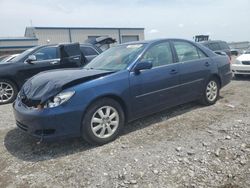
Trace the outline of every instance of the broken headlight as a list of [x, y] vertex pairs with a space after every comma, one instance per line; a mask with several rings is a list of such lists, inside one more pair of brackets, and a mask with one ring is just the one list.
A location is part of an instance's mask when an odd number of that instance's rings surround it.
[[51, 108], [56, 107], [62, 104], [67, 101], [74, 95], [75, 91], [65, 91], [67, 92], [62, 92], [57, 95], [46, 103], [44, 106], [44, 108]]

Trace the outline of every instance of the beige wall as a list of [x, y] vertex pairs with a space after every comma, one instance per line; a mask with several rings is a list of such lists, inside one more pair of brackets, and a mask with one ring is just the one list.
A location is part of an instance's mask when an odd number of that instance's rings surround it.
[[103, 30], [87, 29], [71, 29], [72, 42], [79, 42], [83, 43], [84, 41], [88, 39], [88, 36], [109, 36], [116, 39], [117, 40], [119, 40], [118, 30], [110, 30], [101, 29]]
[[121, 32], [121, 36], [124, 36], [122, 35], [127, 36], [131, 36], [129, 35], [133, 36], [138, 35], [139, 36], [139, 40], [145, 40], [144, 31], [145, 30], [128, 30], [122, 29]]
[[[117, 29], [77, 29], [71, 28], [70, 31], [66, 28], [61, 28], [63, 29], [35, 29], [36, 39], [37, 37], [39, 39], [38, 43], [39, 45], [48, 44], [47, 40], [51, 41], [48, 43], [52, 44], [57, 43], [61, 43], [70, 42], [70, 32], [71, 34], [71, 41], [74, 42], [84, 43], [84, 41], [88, 39], [89, 36], [109, 36], [116, 39], [119, 44], [119, 30]], [[144, 31], [142, 30], [120, 29], [121, 38], [123, 35], [127, 36], [131, 35], [132, 36], [138, 35], [139, 36], [139, 40], [144, 40]]]
[[[41, 29], [33, 27], [27, 27], [25, 33], [25, 37], [36, 38], [39, 40], [12, 40], [0, 41], [0, 47], [6, 47], [10, 46], [11, 47], [18, 47], [16, 48], [10, 48], [8, 49], [4, 48], [0, 49], [1, 52], [6, 50], [13, 51], [17, 51], [17, 50], [21, 51], [27, 49], [25, 48], [18, 48], [19, 46], [24, 47], [28, 46], [32, 46], [48, 44], [48, 40], [49, 40], [49, 44], [56, 44], [61, 43], [76, 42], [83, 43], [87, 40], [89, 36], [108, 36], [116, 39], [118, 44], [120, 43], [119, 35], [119, 31], [122, 39], [122, 36], [138, 36], [140, 40], [144, 40], [144, 30], [136, 29], [120, 29], [116, 28], [112, 29], [102, 28], [104, 29], [96, 28], [98, 29], [86, 28], [43, 28]], [[71, 34], [71, 41], [70, 38], [70, 32]]]
[[[69, 30], [67, 29], [35, 29], [36, 37], [36, 38], [40, 39], [38, 41], [38, 45], [50, 44], [65, 43], [70, 42], [69, 34]], [[49, 39], [49, 43], [48, 41]]]

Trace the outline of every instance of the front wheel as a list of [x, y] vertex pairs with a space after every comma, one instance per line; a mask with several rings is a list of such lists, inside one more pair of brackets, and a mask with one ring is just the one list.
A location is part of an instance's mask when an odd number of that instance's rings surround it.
[[201, 100], [201, 103], [205, 105], [211, 105], [215, 104], [218, 99], [219, 95], [220, 87], [218, 80], [215, 78], [213, 78], [208, 81], [204, 90], [203, 93]]
[[17, 95], [18, 91], [16, 85], [12, 82], [8, 80], [4, 79], [0, 79], [0, 105], [10, 103], [14, 101]]
[[116, 101], [110, 98], [104, 98], [99, 100], [98, 100], [91, 105], [87, 110], [84, 116], [82, 124], [82, 136], [85, 140], [91, 144], [98, 145], [102, 145], [114, 140], [114, 139], [118, 137], [124, 125], [124, 119], [125, 121], [123, 109], [120, 104]]

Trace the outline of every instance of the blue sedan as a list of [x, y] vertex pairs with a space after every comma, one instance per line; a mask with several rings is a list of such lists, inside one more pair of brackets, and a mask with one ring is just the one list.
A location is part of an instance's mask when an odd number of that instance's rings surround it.
[[200, 45], [187, 40], [177, 39], [163, 39], [159, 40], [146, 41], [121, 44], [106, 51], [97, 57], [83, 68], [58, 70], [49, 71], [38, 74], [27, 81], [22, 88], [13, 106], [17, 126], [25, 132], [43, 140], [49, 139], [71, 137], [82, 137], [87, 141], [92, 144], [102, 145], [111, 141], [118, 137], [126, 123], [150, 114], [184, 103], [197, 100], [206, 105], [212, 105], [217, 101], [220, 89], [230, 82], [232, 75], [230, 67], [230, 59], [226, 56], [220, 56]]

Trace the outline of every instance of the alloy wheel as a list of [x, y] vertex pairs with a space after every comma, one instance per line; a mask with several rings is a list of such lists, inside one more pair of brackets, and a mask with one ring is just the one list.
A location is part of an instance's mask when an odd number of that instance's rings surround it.
[[116, 109], [110, 106], [106, 106], [99, 108], [94, 114], [91, 120], [91, 129], [94, 135], [99, 138], [104, 139], [102, 138], [107, 138], [113, 135], [117, 129], [119, 125], [119, 114]]
[[216, 100], [218, 93], [218, 86], [216, 82], [212, 80], [212, 81], [209, 82], [206, 89], [206, 94], [207, 98], [210, 102], [214, 102], [212, 101]]
[[1, 103], [5, 103], [11, 100], [14, 94], [14, 90], [12, 86], [8, 83], [4, 82], [0, 82], [0, 101]]

